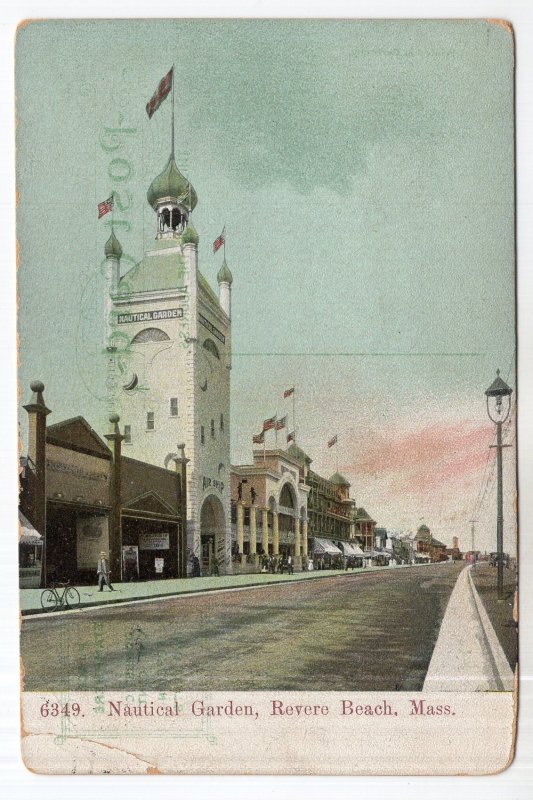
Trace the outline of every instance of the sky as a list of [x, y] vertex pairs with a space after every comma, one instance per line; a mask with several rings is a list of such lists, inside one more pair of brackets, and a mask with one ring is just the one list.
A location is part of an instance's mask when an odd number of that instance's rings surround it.
[[[149, 122], [144, 106], [172, 63], [176, 74], [176, 161], [199, 193], [193, 221], [200, 235], [199, 266], [214, 287], [222, 253], [212, 254], [211, 244], [226, 225], [228, 262], [233, 274], [232, 463], [251, 462], [251, 438], [268, 416], [293, 412], [282, 391], [295, 385], [297, 441], [313, 458], [312, 468], [327, 476], [338, 468], [351, 481], [353, 497], [385, 528], [414, 531], [422, 521], [447, 544], [455, 534], [467, 550], [474, 513], [477, 547], [495, 549], [495, 492], [493, 427], [486, 415], [484, 392], [500, 367], [503, 377], [514, 387], [513, 41], [504, 27], [482, 21], [161, 21], [34, 22], [19, 30], [16, 54], [20, 381], [21, 402], [26, 402], [31, 379], [43, 379], [52, 422], [81, 413], [100, 433], [106, 424], [105, 363], [102, 352], [103, 246], [110, 232], [105, 220], [96, 220], [96, 203], [118, 190], [125, 224], [116, 230], [125, 252], [124, 269], [138, 261], [155, 236], [155, 215], [146, 202], [146, 188], [167, 162], [170, 146], [170, 104], [166, 101]], [[504, 450], [506, 548], [514, 551], [514, 449]], [[504, 436], [514, 441], [514, 414]], [[336, 433], [339, 445], [328, 450], [327, 441]]]

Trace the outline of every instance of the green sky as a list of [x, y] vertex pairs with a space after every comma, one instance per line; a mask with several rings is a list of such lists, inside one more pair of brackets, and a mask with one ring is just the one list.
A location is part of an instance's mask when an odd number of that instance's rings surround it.
[[[96, 219], [96, 204], [116, 188], [132, 205], [122, 216], [132, 228], [117, 230], [125, 252], [137, 261], [155, 236], [155, 216], [145, 199], [146, 188], [168, 159], [170, 106], [167, 101], [149, 122], [144, 107], [160, 79], [174, 62], [176, 78], [176, 159], [200, 196], [193, 222], [200, 234], [200, 267], [214, 285], [221, 258], [211, 253], [211, 243], [226, 223], [228, 261], [233, 273], [232, 461], [249, 461], [251, 436], [265, 417], [285, 411], [282, 390], [296, 384], [299, 439], [324, 474], [335, 469], [335, 456], [324, 447], [328, 436], [339, 433], [338, 466], [352, 480], [355, 498], [386, 526], [412, 529], [422, 517], [443, 539], [465, 532], [482, 476], [491, 432], [486, 425], [483, 392], [499, 366], [514, 384], [514, 277], [512, 39], [503, 27], [481, 21], [167, 21], [30, 23], [18, 33], [16, 60], [20, 270], [20, 381], [23, 401], [31, 378], [43, 379], [52, 422], [81, 412], [99, 432], [105, 419], [101, 264], [108, 228]], [[117, 152], [106, 152], [101, 145], [104, 127], [130, 128]], [[112, 158], [125, 158], [124, 172], [132, 173], [120, 185], [109, 180], [108, 169]], [[491, 547], [492, 526], [484, 538]]]

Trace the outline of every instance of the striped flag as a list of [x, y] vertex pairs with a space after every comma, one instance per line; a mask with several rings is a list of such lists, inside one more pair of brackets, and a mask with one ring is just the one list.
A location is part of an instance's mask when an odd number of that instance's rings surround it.
[[287, 443], [294, 442], [295, 440], [295, 431], [291, 431], [293, 432], [288, 433], [287, 438]]
[[336, 444], [337, 444], [337, 434], [329, 440], [327, 445], [329, 449], [330, 448]]
[[213, 253], [215, 253], [224, 245], [225, 241], [225, 225], [221, 233], [217, 239], [213, 242]]
[[287, 427], [287, 415], [276, 421], [276, 427], [275, 425], [276, 431], [277, 431], [281, 430]]
[[107, 200], [98, 203], [98, 219], [104, 216], [108, 213], [113, 210], [114, 198], [112, 194]]
[[173, 83], [173, 66], [160, 82], [155, 92], [150, 100], [146, 105], [146, 109], [148, 116], [150, 119], [171, 91]]
[[253, 435], [253, 444], [263, 444], [264, 442], [264, 431], [261, 432], [261, 433], [257, 435]]
[[292, 388], [285, 390], [283, 395], [284, 399], [288, 398], [289, 397], [293, 394], [295, 390], [293, 386]]
[[262, 432], [264, 433], [266, 431], [274, 428], [276, 423], [276, 415], [274, 415], [274, 416], [263, 421], [263, 428]]

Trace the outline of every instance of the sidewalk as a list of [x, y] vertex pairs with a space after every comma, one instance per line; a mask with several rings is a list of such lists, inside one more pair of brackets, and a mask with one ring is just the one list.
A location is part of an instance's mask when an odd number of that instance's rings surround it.
[[512, 691], [514, 683], [514, 676], [497, 636], [480, 599], [471, 577], [471, 566], [462, 570], [449, 600], [423, 686], [423, 691], [463, 692], [472, 691]]
[[[149, 599], [191, 594], [200, 592], [228, 590], [279, 583], [323, 579], [341, 576], [348, 576], [386, 570], [408, 569], [411, 565], [393, 567], [370, 567], [351, 570], [322, 570], [299, 572], [292, 575], [284, 574], [257, 573], [225, 576], [162, 580], [124, 583], [114, 583], [115, 592], [111, 592], [106, 588], [100, 593], [97, 586], [77, 586], [81, 600], [79, 608], [107, 605]], [[44, 612], [41, 605], [41, 597], [42, 589], [22, 589], [20, 593], [20, 606], [22, 615], [47, 613], [51, 616], [59, 612]], [[411, 568], [425, 567], [423, 563]]]

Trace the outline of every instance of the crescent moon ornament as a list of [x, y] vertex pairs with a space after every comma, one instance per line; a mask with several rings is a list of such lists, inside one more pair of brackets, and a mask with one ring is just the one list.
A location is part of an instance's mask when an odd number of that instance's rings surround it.
[[133, 373], [132, 377], [129, 383], [123, 385], [123, 389], [126, 391], [130, 391], [136, 388], [138, 384], [138, 377], [136, 373]]

